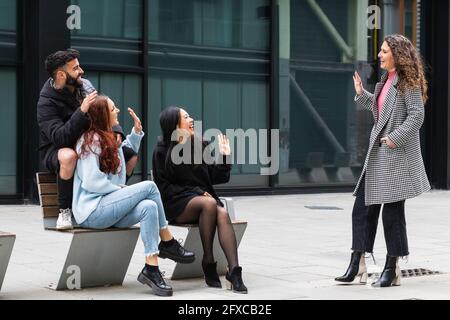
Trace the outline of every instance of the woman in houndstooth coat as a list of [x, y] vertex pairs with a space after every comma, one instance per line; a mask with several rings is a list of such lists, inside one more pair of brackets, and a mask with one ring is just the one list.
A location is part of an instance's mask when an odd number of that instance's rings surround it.
[[424, 120], [424, 104], [427, 99], [427, 84], [420, 55], [410, 40], [401, 35], [390, 35], [385, 38], [378, 56], [382, 69], [386, 70], [376, 87], [373, 95], [363, 88], [361, 79], [356, 71], [353, 78], [356, 92], [355, 102], [373, 113], [374, 124], [371, 132], [368, 151], [360, 178], [354, 192], [356, 197], [352, 215], [352, 255], [350, 264], [345, 275], [334, 280], [341, 282], [352, 282], [359, 277], [359, 283], [367, 283], [367, 272], [364, 257], [365, 252], [372, 253], [381, 205], [383, 205], [382, 217], [387, 251], [385, 267], [379, 279], [371, 285], [378, 287], [387, 287], [393, 285], [400, 285], [401, 274], [397, 258], [409, 255], [404, 207], [406, 199], [413, 198], [430, 189], [422, 158], [420, 144], [420, 129]]

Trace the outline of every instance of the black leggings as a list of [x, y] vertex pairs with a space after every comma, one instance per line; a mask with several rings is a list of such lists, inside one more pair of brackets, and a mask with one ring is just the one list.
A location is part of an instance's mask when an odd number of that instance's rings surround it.
[[206, 196], [198, 196], [190, 200], [183, 212], [175, 219], [176, 223], [186, 224], [191, 223], [198, 223], [204, 253], [203, 258], [203, 264], [214, 262], [213, 245], [214, 238], [217, 226], [218, 234], [218, 239], [227, 259], [229, 270], [231, 270], [238, 265], [237, 245], [235, 233], [229, 216], [227, 212], [223, 207], [219, 206], [214, 198]]
[[[352, 246], [352, 250], [372, 253], [376, 234], [381, 204], [366, 206], [365, 203], [365, 177], [364, 177], [357, 192], [356, 198], [353, 209], [352, 218], [352, 231], [353, 237]], [[405, 200], [396, 202], [383, 204], [383, 212], [382, 216], [384, 232], [387, 249], [387, 255], [394, 257], [401, 257], [409, 255], [408, 242], [407, 238], [405, 212], [404, 208]]]

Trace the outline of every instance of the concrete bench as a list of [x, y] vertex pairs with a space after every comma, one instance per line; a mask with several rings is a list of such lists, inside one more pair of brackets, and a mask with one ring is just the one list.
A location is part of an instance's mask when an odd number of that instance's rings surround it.
[[57, 282], [47, 287], [57, 290], [86, 288], [99, 286], [122, 285], [139, 236], [139, 228], [135, 227], [124, 229], [114, 228], [102, 230], [78, 228], [74, 220], [74, 229], [60, 231], [56, 229], [56, 221], [59, 213], [56, 177], [54, 173], [37, 173], [36, 178], [43, 215], [44, 229], [67, 234], [71, 239], [69, 250], [61, 273]]
[[[195, 262], [188, 264], [177, 263], [171, 277], [172, 281], [173, 280], [199, 277], [203, 277], [203, 272], [201, 264], [203, 253], [203, 249], [200, 236], [198, 224], [171, 224], [171, 226], [183, 228], [187, 228], [187, 234], [183, 245], [186, 249], [194, 252], [196, 257]], [[221, 198], [230, 216], [236, 236], [237, 244], [238, 248], [247, 227], [247, 222], [236, 220], [236, 217], [233, 200], [230, 198]], [[224, 275], [227, 270], [227, 260], [220, 246], [217, 234], [217, 231], [216, 233], [213, 245], [213, 250], [217, 264], [217, 271], [219, 275]]]
[[[180, 228], [187, 229], [187, 234], [183, 244], [186, 249], [195, 253], [196, 258], [194, 262], [189, 264], [176, 263], [174, 270], [171, 277], [171, 280], [185, 279], [190, 278], [203, 277], [203, 272], [201, 264], [203, 253], [203, 249], [200, 237], [198, 224], [170, 224], [171, 226]], [[247, 222], [243, 221], [237, 220], [234, 205], [233, 198], [221, 197], [221, 201], [223, 202], [232, 222], [236, 237], [237, 245], [238, 247], [240, 243], [247, 227]], [[216, 232], [213, 244], [213, 250], [217, 264], [217, 270], [219, 275], [224, 275], [227, 270], [227, 262], [224, 254], [220, 246], [217, 234]], [[151, 169], [149, 178], [153, 181], [153, 173]]]
[[0, 291], [1, 289], [6, 272], [12, 251], [14, 244], [16, 236], [13, 234], [7, 233], [0, 231]]

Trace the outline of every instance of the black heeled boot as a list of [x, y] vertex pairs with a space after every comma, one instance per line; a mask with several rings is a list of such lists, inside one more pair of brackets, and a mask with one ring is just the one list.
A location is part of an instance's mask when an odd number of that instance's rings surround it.
[[210, 287], [218, 288], [222, 288], [222, 284], [221, 284], [219, 276], [217, 272], [217, 262], [214, 262], [206, 263], [202, 261], [202, 267], [204, 274], [206, 284]]
[[364, 252], [354, 251], [351, 256], [350, 264], [346, 272], [343, 276], [335, 278], [335, 281], [346, 283], [352, 283], [356, 277], [360, 277], [359, 284], [366, 284], [368, 276], [366, 264], [365, 263]]
[[237, 266], [232, 269], [233, 270], [227, 272], [225, 276], [225, 277], [227, 281], [227, 289], [232, 291], [236, 293], [247, 294], [248, 292], [247, 288], [243, 282], [242, 277], [242, 268], [238, 266]]
[[381, 287], [400, 286], [401, 271], [398, 265], [398, 257], [386, 256], [386, 261], [385, 266], [382, 272], [380, 278], [376, 282], [371, 285], [374, 287]]

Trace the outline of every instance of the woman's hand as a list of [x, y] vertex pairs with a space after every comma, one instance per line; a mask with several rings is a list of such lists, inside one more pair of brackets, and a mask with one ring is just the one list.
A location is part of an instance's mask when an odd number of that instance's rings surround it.
[[385, 138], [381, 138], [380, 141], [381, 143], [385, 143], [389, 148], [393, 149], [397, 147], [393, 141], [388, 137], [383, 137]]
[[225, 135], [221, 134], [218, 135], [219, 150], [221, 154], [227, 156], [231, 154], [231, 149], [229, 144], [229, 140]]
[[212, 197], [208, 192], [204, 192], [203, 196], [211, 197], [212, 199]]
[[132, 118], [133, 118], [134, 122], [134, 127], [137, 134], [141, 134], [142, 130], [142, 127], [141, 122], [139, 118], [135, 113], [132, 108], [128, 108], [128, 111]]
[[364, 89], [362, 85], [362, 81], [358, 73], [357, 74], [356, 70], [353, 76], [355, 90], [357, 94], [357, 95], [361, 95]]
[[122, 138], [120, 134], [116, 134], [116, 138], [118, 145], [121, 145], [123, 141], [122, 142]]

